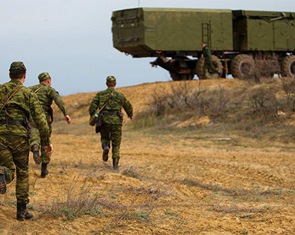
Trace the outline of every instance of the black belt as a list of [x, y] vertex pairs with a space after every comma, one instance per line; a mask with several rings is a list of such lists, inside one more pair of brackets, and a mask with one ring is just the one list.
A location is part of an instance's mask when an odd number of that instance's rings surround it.
[[102, 114], [105, 115], [118, 115], [118, 112], [120, 111], [103, 111]]
[[21, 120], [9, 119], [5, 119], [7, 120], [0, 120], [0, 125], [21, 125], [25, 127], [27, 126], [25, 122]]

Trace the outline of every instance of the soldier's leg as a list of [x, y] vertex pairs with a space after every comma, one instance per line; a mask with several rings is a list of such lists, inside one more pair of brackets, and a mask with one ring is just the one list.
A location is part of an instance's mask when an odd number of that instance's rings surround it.
[[41, 157], [42, 163], [44, 163], [49, 164], [51, 159], [51, 154], [49, 154], [46, 152], [45, 151], [44, 146], [41, 146]]
[[[51, 154], [47, 154], [45, 151], [44, 147], [41, 143], [41, 157], [42, 163], [44, 163], [48, 164], [50, 162], [51, 158]], [[52, 127], [50, 123], [48, 123], [49, 127], [49, 135], [51, 138], [52, 131]]]
[[207, 72], [209, 72], [210, 66], [210, 62], [206, 61], [205, 60], [204, 69], [203, 76], [204, 74], [203, 78], [207, 78]]
[[51, 158], [51, 154], [45, 152], [44, 147], [45, 146], [41, 146], [41, 172], [40, 176], [43, 178], [45, 178], [49, 173], [48, 168], [47, 170], [47, 166], [49, 163]]
[[4, 194], [6, 191], [6, 184], [8, 184], [13, 181], [15, 172], [15, 165], [14, 165], [12, 153], [9, 148], [7, 141], [1, 138], [0, 139], [0, 194]]
[[51, 154], [50, 154], [46, 152], [45, 151], [44, 146], [41, 146], [41, 177], [44, 178], [49, 174], [49, 172], [47, 168], [47, 166], [49, 163], [51, 159]]
[[120, 156], [120, 148], [122, 136], [122, 125], [112, 125], [111, 138], [112, 145], [112, 149], [113, 167], [115, 169], [119, 168], [118, 167]]
[[19, 138], [14, 138], [13, 143], [10, 144], [15, 148], [12, 151], [13, 156], [13, 160], [16, 168], [16, 192], [17, 202], [27, 204], [29, 201], [29, 175], [28, 171], [29, 149], [29, 143], [26, 138], [22, 138], [18, 137]]
[[[44, 178], [49, 174], [49, 172], [47, 168], [47, 166], [49, 163], [51, 159], [51, 154], [50, 154], [46, 152], [45, 151], [44, 147], [41, 143], [41, 177]], [[52, 131], [52, 127], [50, 122], [48, 122], [49, 127], [50, 135], [51, 137]], [[48, 119], [46, 120], [48, 121]]]
[[14, 140], [10, 142], [11, 148], [13, 147], [12, 151], [13, 159], [16, 169], [16, 187], [17, 209], [17, 220], [21, 220], [19, 221], [31, 219], [33, 215], [27, 211], [26, 206], [29, 202], [29, 179], [28, 164], [30, 147], [29, 142], [26, 138], [22, 138], [18, 137], [12, 139]]
[[100, 131], [101, 137], [101, 143], [103, 151], [102, 157], [103, 161], [108, 161], [108, 155], [110, 147], [110, 144], [111, 126], [107, 124], [104, 124], [101, 129], [101, 133]]
[[212, 62], [209, 64], [209, 67], [208, 72], [212, 74], [215, 73], [219, 75], [220, 77], [222, 75], [215, 67]]

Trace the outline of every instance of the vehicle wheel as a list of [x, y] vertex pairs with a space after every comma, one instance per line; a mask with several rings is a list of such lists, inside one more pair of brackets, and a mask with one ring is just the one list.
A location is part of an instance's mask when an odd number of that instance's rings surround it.
[[192, 80], [193, 79], [193, 75], [189, 73], [190, 74], [183, 74], [179, 75], [181, 76], [181, 80]]
[[[205, 63], [205, 59], [203, 58], [201, 58], [197, 61], [196, 66], [196, 73], [199, 78], [200, 79], [213, 78], [217, 78], [222, 77], [219, 74], [215, 73], [209, 73], [206, 69], [206, 73], [204, 76], [203, 72], [203, 68]], [[213, 55], [212, 56], [212, 61], [213, 65], [217, 71], [221, 74], [222, 74], [223, 70], [223, 66], [220, 60], [217, 56]]]
[[179, 74], [170, 72], [170, 77], [171, 77], [173, 81], [177, 81], [181, 80], [181, 78]]
[[293, 55], [288, 56], [284, 57], [284, 58], [282, 62], [282, 75], [288, 77], [295, 77], [295, 56]]
[[255, 71], [256, 69], [254, 60], [252, 56], [243, 54], [241, 54], [234, 57], [231, 63], [231, 71], [234, 78], [243, 79], [250, 79], [255, 75]]
[[193, 79], [193, 75], [191, 74], [179, 74], [170, 72], [170, 75], [173, 81], [189, 80], [192, 80]]

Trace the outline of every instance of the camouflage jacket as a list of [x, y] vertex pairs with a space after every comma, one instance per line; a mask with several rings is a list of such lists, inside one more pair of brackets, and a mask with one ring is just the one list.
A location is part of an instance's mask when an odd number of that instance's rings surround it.
[[[41, 139], [45, 146], [50, 144], [49, 127], [45, 116], [41, 106], [36, 95], [31, 90], [24, 86], [22, 84], [19, 80], [10, 80], [12, 81], [0, 85], [0, 136], [5, 136], [10, 135], [28, 137], [28, 125], [27, 127], [28, 120], [32, 119], [35, 123], [40, 132]], [[5, 102], [10, 95], [18, 88], [16, 87], [22, 87], [6, 102]], [[3, 124], [4, 121], [8, 124]]]
[[[116, 91], [113, 87], [110, 87], [106, 89], [106, 90], [98, 92], [93, 99], [89, 107], [89, 113], [91, 117], [97, 110], [102, 108], [103, 105], [106, 101], [110, 95], [113, 90], [113, 93], [102, 112], [103, 114], [103, 122], [110, 124], [122, 124], [122, 120], [119, 116], [119, 112], [121, 113], [123, 107], [129, 118], [133, 116], [133, 108], [131, 104], [125, 97], [122, 93]], [[115, 114], [117, 111], [117, 115]]]
[[51, 113], [52, 111], [51, 106], [53, 102], [54, 101], [59, 108], [65, 117], [66, 114], [67, 116], [67, 112], [63, 101], [61, 97], [57, 91], [55, 89], [44, 84], [39, 84], [37, 85], [36, 85], [29, 87], [32, 91], [36, 93], [39, 100], [43, 108], [47, 115], [51, 115], [50, 111]]

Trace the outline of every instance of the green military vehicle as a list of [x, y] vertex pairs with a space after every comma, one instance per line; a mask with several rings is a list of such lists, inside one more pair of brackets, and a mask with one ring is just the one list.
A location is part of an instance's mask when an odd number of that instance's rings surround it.
[[260, 76], [271, 77], [275, 74], [291, 77], [295, 77], [295, 12], [280, 12], [236, 10], [193, 9], [140, 8], [113, 11], [112, 19], [113, 46], [121, 52], [131, 55], [135, 58], [150, 57], [156, 57], [155, 61], [150, 63], [154, 66], [159, 66], [167, 70], [173, 80], [190, 80], [196, 75], [200, 78], [215, 78], [221, 76], [216, 73], [210, 74], [207, 70], [205, 76], [203, 72], [204, 59], [202, 55], [201, 43], [206, 43], [211, 50], [213, 64], [224, 78], [229, 74], [236, 78], [248, 79], [259, 73]]

